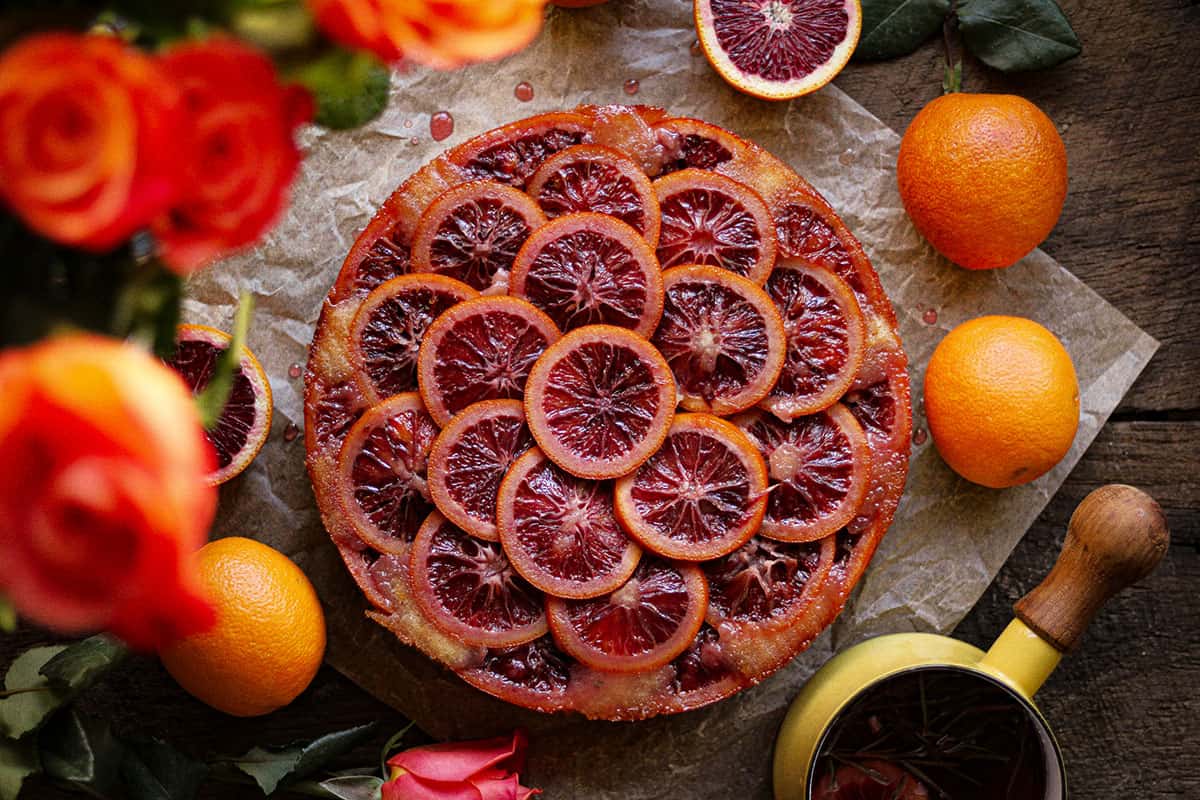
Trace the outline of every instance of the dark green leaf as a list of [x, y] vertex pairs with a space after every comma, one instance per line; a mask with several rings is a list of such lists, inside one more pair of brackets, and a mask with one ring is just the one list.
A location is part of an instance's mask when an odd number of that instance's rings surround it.
[[54, 717], [38, 735], [38, 748], [45, 775], [74, 788], [104, 797], [116, 797], [115, 792], [119, 785], [121, 763], [125, 756], [124, 746], [113, 734], [107, 723], [95, 717], [82, 714], [73, 708]]
[[243, 293], [240, 299], [229, 346], [218, 357], [210, 381], [196, 397], [204, 427], [210, 430], [217, 424], [232, 389], [235, 371], [240, 365], [254, 305], [252, 295]]
[[39, 672], [53, 685], [80, 691], [84, 690], [104, 674], [122, 661], [127, 653], [126, 649], [118, 640], [99, 634], [69, 646], [45, 664]]
[[1023, 71], [1049, 68], [1078, 55], [1081, 50], [1080, 42], [1059, 6], [1052, 0], [961, 0], [956, 9], [966, 48], [987, 65], [1003, 71]]
[[307, 777], [368, 739], [376, 729], [374, 723], [326, 735], [307, 743], [295, 743], [283, 748], [268, 748], [255, 747], [244, 755], [230, 760], [233, 766], [253, 778], [265, 794], [269, 795], [279, 787]]
[[16, 800], [27, 777], [40, 771], [40, 766], [33, 740], [18, 742], [0, 738], [0, 800]]
[[208, 769], [205, 765], [190, 758], [166, 743], [155, 740], [128, 743], [126, 756], [121, 765], [121, 772], [130, 800], [192, 800], [208, 773]]
[[389, 772], [386, 761], [387, 762], [393, 750], [398, 749], [406, 735], [416, 724], [410, 721], [407, 725], [389, 738], [381, 750], [380, 755], [380, 766], [381, 774], [388, 776]]
[[19, 738], [41, 726], [50, 714], [70, 700], [75, 694], [71, 689], [54, 687], [40, 673], [41, 668], [55, 656], [67, 648], [64, 644], [31, 648], [23, 653], [10, 665], [5, 678], [4, 688], [10, 695], [0, 700], [0, 733], [9, 738]]
[[294, 791], [305, 796], [327, 798], [331, 800], [379, 800], [384, 781], [376, 776], [355, 775], [334, 777], [318, 782], [303, 782], [289, 787]]
[[150, 258], [138, 264], [134, 272], [125, 282], [116, 300], [112, 315], [111, 333], [121, 338], [130, 338], [152, 348], [156, 354], [165, 359], [174, 353], [176, 333], [183, 290], [183, 280], [156, 259]]
[[390, 82], [390, 74], [387, 68], [369, 54], [333, 49], [294, 70], [289, 76], [309, 89], [316, 101], [316, 122], [333, 129], [346, 129], [358, 127], [372, 120], [386, 107]]
[[862, 0], [862, 30], [855, 54], [855, 58], [870, 59], [885, 59], [905, 55], [914, 51], [941, 27], [946, 16], [950, 12], [951, 0]]

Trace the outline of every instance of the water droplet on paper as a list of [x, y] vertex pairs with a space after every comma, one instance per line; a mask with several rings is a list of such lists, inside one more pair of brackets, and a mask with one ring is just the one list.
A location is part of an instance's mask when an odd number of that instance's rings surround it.
[[283, 433], [283, 438], [285, 442], [292, 442], [299, 436], [300, 430], [298, 426], [294, 423], [289, 422], [285, 427]]
[[410, 146], [416, 146], [420, 144], [420, 139], [417, 137], [412, 137], [409, 141]]
[[637, 94], [640, 88], [640, 82], [636, 79], [627, 79], [624, 84], [623, 87], [625, 94], [632, 96]]
[[301, 377], [302, 373], [302, 365], [298, 363], [294, 363], [289, 366], [288, 373], [289, 377], [295, 379]]
[[454, 120], [451, 114], [445, 111], [441, 111], [432, 115], [430, 119], [430, 134], [434, 141], [442, 141], [449, 137], [454, 132]]
[[702, 55], [702, 48], [701, 44], [699, 40], [694, 40], [690, 47], [691, 56], [696, 57]]
[[921, 428], [917, 428], [913, 433], [912, 438], [913, 444], [918, 446], [924, 444], [927, 440], [927, 433], [925, 429]]
[[403, 128], [412, 128], [415, 122], [411, 119], [406, 119], [403, 124]]
[[922, 317], [923, 322], [928, 325], [935, 325], [938, 321], [938, 314], [937, 310], [932, 308], [925, 311]]
[[534, 96], [534, 90], [532, 85], [528, 82], [523, 81], [515, 86], [514, 93], [515, 98], [522, 102], [528, 102], [532, 100]]
[[839, 155], [838, 160], [842, 166], [850, 166], [853, 162], [853, 154], [851, 150], [847, 150]]

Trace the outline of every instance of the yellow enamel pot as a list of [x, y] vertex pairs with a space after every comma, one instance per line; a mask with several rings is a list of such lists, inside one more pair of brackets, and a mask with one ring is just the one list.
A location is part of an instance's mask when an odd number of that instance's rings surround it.
[[774, 789], [776, 800], [811, 800], [815, 767], [824, 736], [852, 702], [882, 682], [913, 670], [956, 670], [1002, 688], [1027, 710], [1040, 736], [1047, 779], [1046, 800], [1066, 798], [1066, 776], [1061, 753], [1050, 729], [1032, 699], [1059, 662], [1079, 641], [1086, 626], [1110, 596], [1149, 574], [1165, 554], [1169, 539], [1165, 519], [1155, 500], [1132, 486], [1108, 485], [1089, 494], [1072, 515], [1060, 557], [1044, 581], [1015, 605], [1016, 617], [987, 651], [948, 637], [918, 632], [877, 637], [852, 647], [827, 662], [806, 684], [789, 709], [777, 739], [774, 760]]

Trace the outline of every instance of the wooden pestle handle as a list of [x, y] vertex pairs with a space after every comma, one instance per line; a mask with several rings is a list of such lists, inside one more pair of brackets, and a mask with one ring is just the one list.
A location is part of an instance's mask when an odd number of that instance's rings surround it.
[[1076, 647], [1088, 625], [1105, 602], [1116, 593], [1146, 577], [1165, 555], [1169, 542], [1167, 523], [1159, 505], [1146, 493], [1132, 486], [1111, 484], [1096, 489], [1084, 498], [1071, 517], [1062, 550], [1056, 563], [1045, 579], [1014, 606], [1017, 617], [1043, 639], [1064, 653]]

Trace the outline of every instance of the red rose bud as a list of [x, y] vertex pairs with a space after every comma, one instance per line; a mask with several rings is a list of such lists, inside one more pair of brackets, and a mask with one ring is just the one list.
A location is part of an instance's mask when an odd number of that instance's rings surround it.
[[521, 786], [518, 773], [524, 767], [527, 741], [524, 731], [517, 730], [510, 738], [502, 737], [493, 739], [432, 745], [410, 749], [395, 756], [387, 763], [392, 768], [392, 777], [382, 788], [382, 800], [526, 800], [542, 790]]

